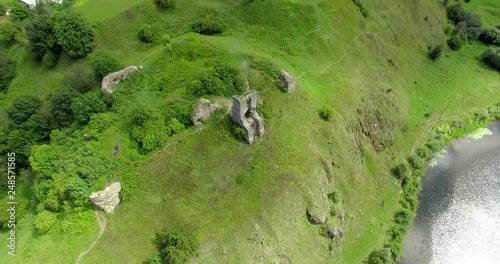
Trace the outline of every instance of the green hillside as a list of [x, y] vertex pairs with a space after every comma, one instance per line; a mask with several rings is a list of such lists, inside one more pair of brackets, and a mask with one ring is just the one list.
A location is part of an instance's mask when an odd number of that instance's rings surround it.
[[[161, 10], [152, 1], [83, 0], [66, 7], [84, 16], [95, 29], [94, 48], [86, 58], [73, 59], [64, 50], [55, 67], [49, 69], [33, 58], [26, 31], [22, 40], [3, 46], [17, 63], [15, 77], [5, 92], [0, 94], [1, 125], [0, 142], [2, 153], [16, 151], [30, 158], [17, 183], [17, 200], [25, 204], [24, 216], [18, 220], [16, 258], [6, 254], [7, 240], [0, 240], [0, 263], [73, 263], [98, 237], [99, 227], [88, 195], [115, 181], [122, 183], [121, 202], [112, 214], [106, 215], [105, 231], [92, 249], [81, 258], [81, 263], [142, 263], [157, 253], [155, 236], [166, 227], [186, 229], [200, 245], [189, 263], [363, 263], [372, 251], [380, 249], [388, 242], [395, 212], [401, 208], [402, 188], [390, 169], [417, 151], [434, 127], [454, 116], [469, 113], [500, 102], [500, 73], [482, 62], [481, 57], [488, 45], [476, 40], [453, 52], [447, 45], [447, 28], [453, 28], [442, 2], [431, 0], [400, 1], [396, 0], [370, 1], [297, 0], [176, 0], [175, 8]], [[16, 98], [29, 94], [42, 100], [37, 113], [48, 113], [61, 88], [70, 88], [67, 81], [73, 70], [88, 69], [104, 54], [115, 59], [120, 69], [130, 65], [143, 66], [138, 72], [122, 82], [111, 96], [101, 96], [99, 84], [95, 83], [90, 91], [75, 93], [75, 99], [94, 94], [105, 107], [86, 121], [71, 120], [68, 125], [50, 124], [50, 137], [17, 144], [8, 112]], [[236, 79], [256, 90], [263, 103], [257, 110], [264, 118], [266, 134], [250, 146], [235, 135], [229, 109], [225, 108], [198, 128], [189, 121], [192, 106], [200, 96], [226, 104], [232, 95], [245, 93], [247, 88]], [[500, 24], [500, 1], [474, 0], [463, 7], [481, 16], [484, 28]], [[284, 93], [277, 85], [277, 71], [282, 69], [299, 78], [296, 93]], [[214, 92], [201, 95], [206, 80], [218, 74], [231, 77], [235, 70], [239, 74]], [[39, 212], [49, 212], [57, 217], [42, 235]], [[146, 23], [153, 28], [155, 40], [147, 44], [137, 36]], [[429, 58], [429, 48], [443, 44], [442, 56], [434, 61]], [[311, 225], [307, 214], [326, 215], [326, 223]], [[195, 23], [223, 32], [193, 32]], [[321, 109], [328, 109], [332, 115], [323, 120], [319, 113]], [[142, 114], [147, 116], [142, 126], [132, 122]], [[0, 237], [5, 238], [10, 230], [4, 227]], [[332, 240], [324, 235], [331, 231], [336, 234]], [[86, 141], [83, 134], [92, 134], [93, 140]]]

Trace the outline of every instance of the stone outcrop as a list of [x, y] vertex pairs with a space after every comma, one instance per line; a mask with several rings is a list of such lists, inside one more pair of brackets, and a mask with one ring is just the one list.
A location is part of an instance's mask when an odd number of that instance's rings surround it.
[[193, 107], [192, 118], [191, 116], [192, 121], [195, 126], [199, 125], [203, 122], [209, 119], [217, 110], [221, 108], [221, 106], [213, 103], [209, 100], [201, 98], [196, 103]]
[[289, 93], [294, 92], [296, 89], [296, 80], [292, 75], [287, 72], [283, 70], [281, 70], [279, 76], [280, 82], [282, 87], [286, 89]]
[[102, 209], [108, 214], [112, 212], [119, 203], [120, 202], [119, 193], [121, 190], [121, 184], [118, 182], [114, 182], [108, 186], [102, 191], [97, 192], [93, 193], [89, 196], [90, 200], [97, 206]]
[[240, 97], [233, 96], [232, 114], [232, 120], [239, 125], [245, 130], [247, 143], [251, 144], [254, 142], [255, 136], [263, 137], [264, 131], [264, 125], [263, 118], [256, 112], [258, 100], [257, 94], [254, 91], [248, 94]]
[[104, 94], [111, 94], [122, 80], [126, 78], [131, 74], [139, 70], [136, 66], [130, 66], [122, 70], [115, 72], [109, 74], [103, 78], [101, 86], [101, 89]]

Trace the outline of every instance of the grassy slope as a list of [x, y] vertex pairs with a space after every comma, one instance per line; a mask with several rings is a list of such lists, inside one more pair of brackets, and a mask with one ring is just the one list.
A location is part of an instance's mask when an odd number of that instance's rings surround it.
[[[103, 238], [82, 263], [100, 263], [104, 258], [109, 263], [138, 263], [154, 253], [152, 241], [155, 232], [169, 224], [184, 224], [193, 226], [202, 245], [198, 263], [268, 262], [289, 259], [294, 263], [314, 263], [332, 261], [328, 256], [328, 243], [305, 218], [305, 209], [309, 201], [318, 201], [333, 189], [340, 190], [346, 212], [346, 242], [336, 263], [359, 263], [374, 248], [380, 246], [389, 220], [396, 207], [398, 189], [388, 171], [395, 158], [404, 156], [429, 123], [424, 114], [430, 112], [432, 119], [496, 102], [500, 95], [498, 73], [489, 70], [476, 61], [484, 47], [468, 45], [458, 53], [447, 52], [437, 63], [430, 63], [426, 57], [427, 46], [443, 42], [445, 38], [439, 21], [444, 21], [444, 10], [433, 1], [420, 0], [408, 5], [395, 0], [366, 4], [372, 15], [365, 21], [349, 0], [336, 3], [310, 1], [306, 4], [277, 1], [273, 3], [258, 3], [248, 7], [217, 2], [220, 8], [234, 24], [229, 35], [221, 37], [200, 37], [202, 42], [228, 53], [229, 59], [239, 64], [247, 54], [269, 58], [296, 75], [305, 74], [301, 79], [298, 93], [286, 95], [274, 90], [262, 94], [271, 117], [266, 122], [267, 135], [260, 143], [250, 147], [237, 142], [229, 133], [224, 121], [212, 120], [203, 131], [191, 129], [171, 139], [166, 147], [139, 166], [139, 184], [134, 196], [122, 204], [113, 215], [108, 216], [109, 224]], [[122, 12], [99, 27], [98, 48], [110, 50], [125, 63], [144, 64], [148, 68], [163, 54], [161, 46], [150, 47], [133, 40], [141, 23], [156, 23], [173, 37], [181, 36], [189, 26], [189, 22], [207, 4], [203, 1], [179, 1], [178, 8], [173, 13], [159, 14], [148, 2], [132, 9], [135, 18], [129, 21]], [[397, 139], [393, 146], [380, 154], [374, 153], [365, 137], [362, 150], [358, 148], [353, 134], [348, 129], [358, 123], [356, 109], [379, 104], [387, 96], [400, 110], [388, 112], [394, 119], [393, 126]], [[65, 237], [64, 254], [57, 250], [43, 250], [58, 245], [57, 234], [27, 239], [18, 245], [23, 248], [15, 263], [68, 263], [91, 241], [92, 229], [86, 229], [85, 239]], [[39, 87], [40, 95], [47, 95], [60, 81], [65, 66], [64, 61], [53, 74], [25, 63], [5, 102], [20, 94], [31, 93]], [[333, 105], [336, 114], [331, 122], [322, 122], [317, 115], [317, 109], [324, 105]], [[322, 159], [335, 162], [334, 185], [328, 184], [321, 163]], [[106, 136], [110, 148], [116, 143], [126, 144], [119, 129], [109, 129]], [[165, 68], [168, 75], [175, 76], [190, 69], [189, 62], [185, 68], [177, 67]], [[133, 95], [148, 101], [160, 95], [151, 90]], [[31, 229], [23, 227], [19, 229], [23, 237], [30, 237]], [[27, 227], [32, 221], [28, 218], [21, 223]], [[87, 0], [88, 6], [98, 1]], [[385, 94], [389, 88], [395, 92]], [[390, 58], [396, 66], [389, 65]]]

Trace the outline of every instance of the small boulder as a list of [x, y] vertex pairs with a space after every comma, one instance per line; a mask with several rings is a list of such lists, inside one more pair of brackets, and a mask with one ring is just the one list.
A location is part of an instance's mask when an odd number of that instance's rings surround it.
[[129, 75], [139, 70], [136, 66], [130, 66], [126, 68], [117, 72], [114, 72], [109, 74], [103, 78], [101, 86], [101, 89], [104, 94], [111, 94], [123, 79], [127, 78]]
[[327, 219], [327, 215], [316, 208], [310, 208], [306, 210], [306, 215], [310, 223], [314, 225], [317, 225], [325, 223]]
[[83, 137], [84, 137], [85, 141], [89, 141], [93, 139], [94, 138], [91, 134], [85, 133]]
[[203, 122], [209, 119], [217, 110], [221, 108], [221, 106], [213, 103], [209, 100], [201, 98], [197, 101], [193, 107], [192, 117], [192, 121], [195, 126], [199, 125]]
[[288, 92], [289, 93], [294, 92], [296, 89], [296, 80], [292, 75], [287, 72], [283, 70], [281, 70], [279, 75], [280, 83], [281, 81], [281, 86], [287, 90]]
[[89, 196], [90, 200], [97, 206], [102, 209], [108, 214], [112, 212], [119, 203], [120, 202], [119, 193], [121, 190], [121, 184], [118, 182], [114, 182], [108, 186], [102, 191], [97, 192], [93, 193]]

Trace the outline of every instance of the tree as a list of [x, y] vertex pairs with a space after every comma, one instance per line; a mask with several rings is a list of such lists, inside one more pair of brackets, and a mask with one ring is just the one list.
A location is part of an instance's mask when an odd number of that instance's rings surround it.
[[45, 67], [49, 69], [53, 68], [57, 65], [59, 58], [59, 56], [58, 55], [51, 51], [47, 51], [44, 55], [42, 59], [42, 63]]
[[391, 250], [388, 248], [384, 248], [379, 250], [378, 250], [371, 253], [368, 258], [368, 264], [391, 264], [393, 263]]
[[446, 9], [447, 9], [447, 17], [456, 24], [464, 20], [465, 19], [466, 11], [460, 3], [459, 3], [448, 6]]
[[490, 47], [486, 49], [482, 56], [482, 60], [488, 65], [493, 68], [499, 71], [500, 71], [500, 47]]
[[77, 122], [80, 122], [81, 124], [85, 124], [89, 122], [91, 115], [103, 112], [106, 110], [106, 106], [102, 99], [98, 94], [93, 93], [89, 93], [85, 94], [76, 97], [72, 103], [71, 108], [75, 118]]
[[170, 227], [164, 229], [157, 235], [156, 240], [160, 253], [160, 256], [163, 262], [163, 263], [176, 264], [182, 264], [187, 262], [191, 257], [195, 255], [199, 247], [199, 243], [194, 235], [193, 231], [189, 230], [185, 228], [178, 228]]
[[28, 96], [23, 96], [16, 98], [13, 102], [12, 106], [7, 110], [7, 114], [11, 122], [16, 125], [20, 125], [27, 121], [38, 109], [41, 105], [41, 100], [31, 95], [26, 95]]
[[81, 93], [87, 92], [98, 86], [98, 84], [95, 79], [94, 73], [93, 73], [91, 68], [84, 66], [76, 66], [69, 71], [65, 76], [64, 81], [66, 85], [72, 88]]
[[491, 44], [500, 46], [500, 24], [499, 26], [493, 27], [489, 27], [483, 30], [483, 31], [481, 34], [481, 40], [487, 44]]
[[16, 64], [15, 62], [9, 54], [2, 49], [0, 49], [0, 92], [6, 91], [8, 88], [13, 79], [15, 78], [16, 74]]
[[77, 96], [77, 94], [74, 90], [70, 89], [64, 89], [56, 92], [53, 96], [51, 100], [51, 112], [55, 122], [56, 122], [56, 127], [62, 128], [67, 126], [72, 123], [74, 118], [72, 110], [71, 105], [73, 101]]
[[441, 56], [443, 47], [442, 45], [440, 45], [433, 47], [429, 52], [429, 56], [432, 60], [436, 60]]
[[50, 19], [50, 15], [45, 12], [35, 14], [35, 15], [26, 26], [26, 31], [30, 44], [30, 48], [35, 55], [38, 60], [41, 61], [46, 53], [50, 51], [55, 54], [60, 55], [63, 49], [58, 43], [55, 34], [54, 36], [53, 26]]
[[74, 58], [81, 58], [85, 57], [90, 53], [94, 46], [93, 42], [95, 33], [93, 28], [87, 20], [83, 18], [83, 16], [74, 12], [69, 9], [65, 9], [65, 10], [54, 13], [51, 18], [53, 21], [53, 28], [54, 34], [57, 39], [57, 43], [62, 46], [63, 50], [70, 56]]
[[449, 39], [448, 39], [447, 43], [450, 48], [451, 49], [455, 51], [459, 50], [462, 46], [463, 44], [463, 40], [458, 35], [454, 35]]
[[120, 70], [120, 65], [118, 61], [105, 52], [103, 51], [99, 51], [95, 53], [94, 53], [91, 58], [91, 66], [94, 72], [96, 78], [100, 81], [107, 75], [110, 73]]
[[22, 21], [26, 19], [31, 15], [31, 11], [28, 7], [23, 4], [16, 2], [12, 5], [10, 12], [10, 16], [13, 20], [17, 20]]

